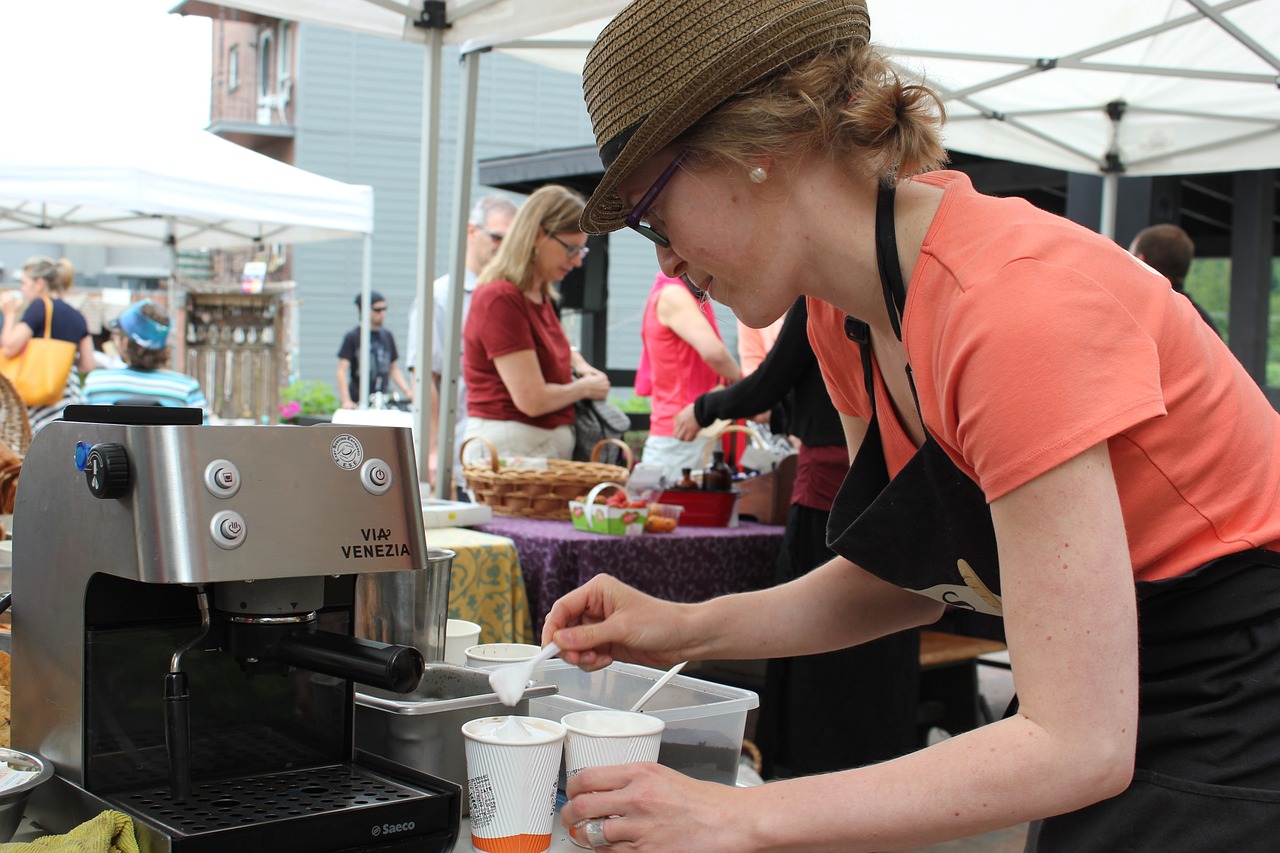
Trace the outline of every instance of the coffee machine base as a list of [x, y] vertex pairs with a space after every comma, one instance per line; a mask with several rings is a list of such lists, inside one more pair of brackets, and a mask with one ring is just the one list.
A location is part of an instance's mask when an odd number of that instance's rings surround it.
[[445, 853], [454, 847], [460, 823], [460, 789], [456, 784], [397, 766], [395, 777], [364, 766], [342, 763], [318, 767], [195, 783], [190, 797], [181, 804], [173, 801], [166, 786], [120, 792], [99, 796], [59, 779], [29, 809], [38, 824], [60, 833], [108, 808], [124, 812], [132, 816], [140, 849], [146, 853], [223, 853], [230, 850], [270, 850], [285, 853]]

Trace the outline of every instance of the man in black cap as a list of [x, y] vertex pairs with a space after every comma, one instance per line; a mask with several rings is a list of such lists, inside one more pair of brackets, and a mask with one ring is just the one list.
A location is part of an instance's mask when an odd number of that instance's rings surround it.
[[[408, 399], [412, 401], [412, 391], [398, 365], [398, 353], [393, 334], [383, 326], [388, 306], [385, 297], [375, 290], [370, 293], [370, 336], [369, 349], [371, 361], [369, 373], [369, 394], [390, 392], [390, 381], [394, 381]], [[338, 353], [337, 380], [342, 409], [358, 409], [360, 368], [359, 364], [361, 329], [358, 324], [345, 335]], [[354, 299], [358, 315], [361, 310], [361, 298], [359, 294]]]

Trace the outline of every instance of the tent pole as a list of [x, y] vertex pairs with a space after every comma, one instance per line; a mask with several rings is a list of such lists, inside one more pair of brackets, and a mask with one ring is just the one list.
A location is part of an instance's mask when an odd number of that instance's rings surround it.
[[[430, 482], [430, 461], [429, 450], [432, 444], [431, 401], [433, 393], [432, 361], [434, 324], [434, 297], [431, 285], [435, 270], [438, 172], [439, 158], [437, 144], [440, 117], [441, 61], [443, 46], [443, 30], [431, 29], [425, 43], [419, 173], [418, 254], [416, 276], [416, 303], [419, 309], [410, 322], [419, 324], [418, 350], [415, 356], [413, 425], [417, 440], [418, 482]], [[436, 477], [437, 495], [442, 478], [438, 470]]]
[[1103, 177], [1099, 233], [1114, 240], [1115, 234], [1118, 199], [1118, 187], [1119, 175], [1114, 172], [1107, 172]]
[[461, 345], [462, 307], [464, 296], [466, 240], [474, 166], [474, 148], [476, 105], [480, 60], [480, 53], [463, 53], [460, 59], [462, 64], [456, 178], [454, 188], [453, 242], [450, 261], [449, 315], [443, 349], [444, 356], [440, 386], [440, 399], [437, 441], [440, 474], [437, 478], [435, 494], [441, 498], [452, 498], [453, 494], [446, 490], [453, 467], [455, 427], [457, 419], [457, 392]]
[[359, 400], [355, 401], [359, 409], [367, 408], [370, 391], [370, 346], [371, 328], [370, 324], [371, 312], [371, 287], [372, 235], [365, 235], [363, 240], [362, 269], [361, 275], [360, 338]]

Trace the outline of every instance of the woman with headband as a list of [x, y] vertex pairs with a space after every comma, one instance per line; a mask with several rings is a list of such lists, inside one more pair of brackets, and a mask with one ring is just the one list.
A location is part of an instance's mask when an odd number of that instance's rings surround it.
[[654, 764], [591, 768], [570, 779], [562, 819], [593, 845], [647, 851], [886, 850], [916, 847], [1034, 820], [1028, 848], [1042, 851], [1265, 850], [1280, 826], [1280, 416], [1231, 353], [1166, 281], [1107, 239], [1019, 200], [982, 196], [963, 174], [942, 170], [941, 106], [933, 89], [901, 77], [870, 43], [870, 22], [862, 0], [635, 0], [601, 34], [584, 68], [584, 92], [606, 170], [581, 219], [587, 233], [630, 227], [654, 241], [660, 265], [759, 328], [776, 320], [800, 294], [809, 298], [809, 335], [848, 440], [853, 466], [833, 505], [828, 540], [837, 558], [789, 584], [694, 605], [658, 601], [601, 575], [556, 603], [543, 628], [571, 663], [596, 670], [616, 659], [663, 667], [680, 660], [776, 657], [827, 651], [936, 621], [949, 606], [1002, 617], [1020, 704], [1005, 718], [888, 762], [742, 790], [696, 781]]

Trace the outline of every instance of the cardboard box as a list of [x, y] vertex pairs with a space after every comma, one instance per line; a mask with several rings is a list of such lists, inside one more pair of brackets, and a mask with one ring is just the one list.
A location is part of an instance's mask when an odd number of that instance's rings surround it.
[[609, 487], [626, 493], [621, 485], [609, 482], [596, 485], [588, 494], [585, 501], [570, 501], [570, 516], [574, 527], [579, 530], [610, 535], [638, 535], [644, 532], [644, 527], [648, 512], [647, 507], [619, 507], [609, 506], [600, 498], [603, 490]]

